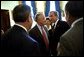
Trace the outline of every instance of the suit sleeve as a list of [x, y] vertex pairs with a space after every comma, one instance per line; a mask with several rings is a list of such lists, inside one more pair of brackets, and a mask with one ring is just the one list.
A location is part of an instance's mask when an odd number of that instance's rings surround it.
[[72, 54], [71, 49], [71, 44], [68, 38], [67, 40], [65, 37], [66, 36], [60, 38], [60, 43], [58, 49], [58, 56], [70, 56]]

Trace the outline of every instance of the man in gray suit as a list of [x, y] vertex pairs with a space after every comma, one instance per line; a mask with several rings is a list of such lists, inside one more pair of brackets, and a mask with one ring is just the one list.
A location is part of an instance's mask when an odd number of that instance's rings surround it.
[[61, 36], [60, 41], [58, 45], [58, 49], [57, 47], [58, 52], [58, 56], [82, 56], [83, 54], [83, 17], [82, 19], [83, 15], [83, 1], [69, 1], [66, 5], [65, 7], [66, 19], [68, 23], [71, 27], [68, 31]]

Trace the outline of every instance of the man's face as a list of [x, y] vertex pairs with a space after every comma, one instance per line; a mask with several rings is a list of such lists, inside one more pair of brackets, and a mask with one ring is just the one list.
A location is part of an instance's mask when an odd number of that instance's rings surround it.
[[46, 23], [45, 17], [42, 13], [39, 17], [41, 19], [38, 19], [40, 24], [43, 25], [47, 24]]
[[50, 12], [49, 15], [50, 20], [52, 23], [56, 21], [57, 18], [54, 14], [54, 12]]
[[48, 20], [46, 20], [46, 25], [50, 25], [52, 23]]
[[72, 21], [73, 21], [69, 13], [70, 12], [65, 11], [65, 18], [68, 24], [71, 25]]
[[30, 14], [29, 19], [29, 28], [31, 28], [32, 24], [32, 18]]
[[67, 11], [66, 10], [65, 13], [65, 18], [68, 23], [69, 15]]

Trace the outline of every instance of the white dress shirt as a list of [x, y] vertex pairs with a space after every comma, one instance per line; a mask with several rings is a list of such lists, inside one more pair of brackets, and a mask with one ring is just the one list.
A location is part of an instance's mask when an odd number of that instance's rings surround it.
[[54, 29], [55, 29], [57, 24], [59, 20], [58, 18], [57, 21], [54, 23], [52, 23], [52, 27], [55, 23]]
[[[41, 33], [42, 35], [42, 32], [41, 27], [38, 23], [37, 26], [39, 29]], [[49, 43], [48, 36], [44, 28], [43, 27], [44, 32], [45, 32], [48, 43]]]

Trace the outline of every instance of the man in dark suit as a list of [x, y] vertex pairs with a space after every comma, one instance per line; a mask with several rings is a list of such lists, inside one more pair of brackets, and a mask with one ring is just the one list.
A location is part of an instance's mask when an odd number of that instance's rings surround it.
[[50, 38], [49, 36], [50, 43], [50, 47], [52, 55], [57, 55], [57, 50], [56, 52], [57, 45], [59, 41], [60, 37], [63, 33], [69, 29], [69, 25], [64, 21], [59, 20], [58, 17], [58, 12], [54, 11], [50, 11], [52, 12], [49, 12], [49, 18], [52, 24], [51, 25], [51, 29], [49, 30]]
[[[33, 37], [39, 44], [40, 45], [41, 54], [42, 56], [49, 56], [50, 55], [50, 52], [49, 51], [48, 31], [46, 27], [43, 26], [45, 25], [46, 22], [46, 20], [45, 20], [45, 16], [43, 15], [43, 13], [39, 12], [38, 14], [36, 14], [36, 16], [35, 16], [35, 20], [37, 22], [37, 25], [30, 30], [29, 33], [31, 37]], [[45, 31], [46, 37], [45, 37], [45, 40], [43, 39], [44, 38], [44, 35], [42, 34], [43, 32], [42, 32], [42, 26], [44, 31]], [[46, 41], [45, 41], [46, 40]]]
[[27, 32], [27, 29], [28, 31], [31, 27], [32, 23], [31, 15], [29, 14], [31, 13], [30, 8], [28, 5], [20, 4], [22, 5], [18, 5], [14, 8], [13, 13], [13, 18], [16, 24], [11, 28], [3, 35], [2, 34], [1, 43], [1, 55], [4, 56], [36, 56], [40, 55], [40, 52], [39, 47], [37, 41], [36, 41], [32, 38], [31, 38]]

